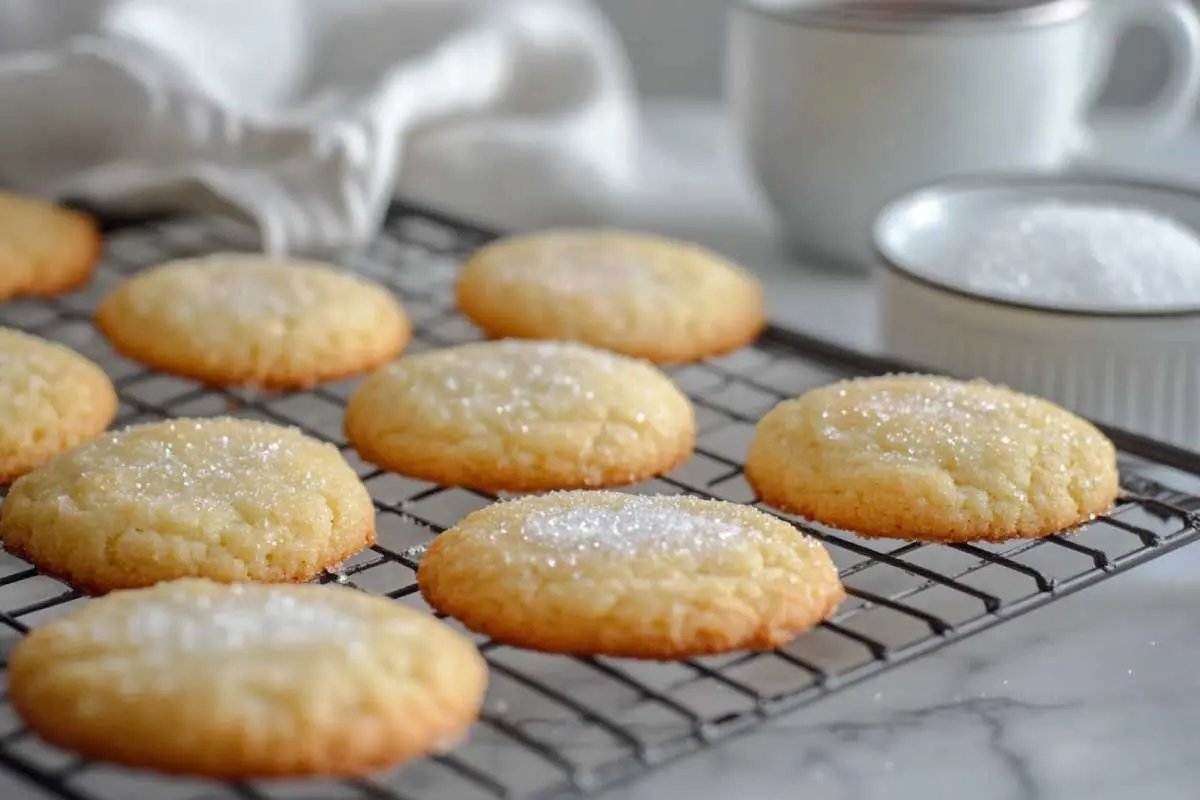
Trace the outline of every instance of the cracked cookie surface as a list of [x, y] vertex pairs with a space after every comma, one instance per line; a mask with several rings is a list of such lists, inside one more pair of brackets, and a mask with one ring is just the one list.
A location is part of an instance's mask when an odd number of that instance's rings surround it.
[[775, 648], [830, 615], [845, 596], [837, 570], [822, 544], [782, 519], [743, 505], [692, 497], [573, 491], [500, 502], [472, 514], [434, 540], [419, 565], [418, 580], [422, 594], [433, 607], [499, 642], [546, 652], [665, 660], [740, 650]]
[[100, 436], [58, 456], [15, 482], [0, 509], [0, 535], [5, 549], [83, 591], [96, 594], [184, 577], [203, 577], [224, 581], [303, 582], [375, 542], [374, 508], [364, 485], [336, 448], [303, 435], [297, 430], [249, 420], [219, 418], [173, 420], [136, 426]]
[[223, 585], [206, 580], [184, 579], [145, 589], [115, 592], [37, 628], [18, 644], [8, 660], [8, 696], [25, 723], [49, 742], [87, 757], [177, 774], [228, 779], [362, 774], [443, 748], [463, 736], [478, 714], [487, 681], [486, 666], [472, 642], [424, 612], [355, 590], [336, 586]]
[[112, 421], [117, 411], [118, 401], [111, 381], [97, 365], [65, 346], [18, 331], [0, 327], [0, 484], [7, 484], [61, 452], [101, 433]]
[[167, 263], [130, 277], [105, 297], [96, 311], [96, 324], [120, 353], [147, 366], [214, 385], [249, 385], [273, 389], [302, 388], [368, 371], [395, 358], [411, 339], [411, 324], [397, 300], [382, 286], [318, 262], [273, 259], [252, 254], [217, 254]]
[[693, 406], [666, 375], [650, 364], [575, 343], [505, 340], [470, 344], [402, 358], [366, 381], [349, 401], [345, 423], [347, 436], [363, 459], [392, 471], [432, 482], [490, 490], [531, 491], [628, 485], [671, 470], [691, 456], [695, 439]]
[[458, 310], [491, 337], [573, 340], [658, 363], [690, 362], [735, 350], [755, 340], [765, 325], [765, 299], [761, 283], [750, 273], [716, 254], [694, 245], [646, 234], [609, 230], [564, 229], [510, 237], [484, 247], [467, 261], [456, 284]]
[[1115, 447], [1094, 425], [1047, 401], [978, 381], [964, 382], [918, 374], [852, 380], [818, 388], [769, 412], [759, 423], [746, 464], [746, 478], [765, 504], [865, 536], [951, 542], [1039, 537], [1063, 531], [1108, 510], [1116, 500], [1119, 484]]

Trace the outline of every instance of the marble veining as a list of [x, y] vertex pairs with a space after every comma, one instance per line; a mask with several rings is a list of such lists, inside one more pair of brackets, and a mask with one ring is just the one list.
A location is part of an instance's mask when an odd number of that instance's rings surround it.
[[817, 797], [826, 800], [1121, 800], [1133, 796], [1163, 800], [1195, 799], [1194, 733], [1200, 726], [1200, 669], [1200, 623], [1194, 611], [1200, 599], [1200, 547], [1189, 547], [938, 652], [732, 740], [705, 755], [673, 764], [637, 783], [601, 794], [603, 800], [653, 800], [664, 797], [765, 800]]

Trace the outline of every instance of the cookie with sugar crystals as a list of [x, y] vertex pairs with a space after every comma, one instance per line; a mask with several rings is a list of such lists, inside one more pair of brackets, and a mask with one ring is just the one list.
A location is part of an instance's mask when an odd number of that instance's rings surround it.
[[0, 509], [0, 535], [5, 549], [81, 590], [95, 594], [185, 577], [203, 577], [221, 581], [303, 582], [375, 543], [374, 506], [363, 483], [334, 446], [305, 436], [298, 430], [255, 421], [218, 418], [197, 420], [181, 419], [136, 426], [101, 436], [60, 455], [15, 482]]
[[59, 453], [99, 434], [111, 423], [117, 411], [118, 401], [112, 382], [97, 365], [67, 347], [16, 330], [0, 327], [0, 484], [7, 484]]
[[171, 262], [139, 273], [114, 289], [98, 306], [95, 322], [119, 353], [149, 367], [215, 385], [250, 385], [270, 389], [303, 388], [372, 370], [396, 357], [411, 339], [411, 323], [398, 302], [384, 287], [318, 262], [274, 259], [252, 254], [219, 254]]
[[418, 567], [420, 593], [433, 607], [459, 620], [468, 628], [506, 644], [545, 652], [667, 660], [747, 649], [769, 649], [782, 644], [829, 616], [845, 597], [838, 572], [823, 545], [781, 519], [742, 505], [684, 496], [654, 496], [580, 491], [529, 497], [498, 503], [473, 513], [434, 540]]
[[231, 779], [358, 775], [444, 748], [464, 736], [478, 715], [487, 681], [486, 666], [472, 642], [425, 613], [351, 589], [333, 586], [224, 585], [196, 578], [108, 595], [34, 630], [17, 645], [8, 662], [9, 699], [27, 726], [50, 743], [92, 759], [175, 774]]
[[503, 239], [480, 250], [467, 261], [457, 283], [457, 303], [461, 312], [491, 337], [572, 340], [661, 363], [691, 362], [735, 350], [753, 341], [766, 325], [763, 287], [754, 276], [714, 253], [692, 245], [655, 236], [607, 230], [558, 230]]
[[663, 373], [650, 364], [575, 343], [506, 340], [471, 344], [405, 357], [369, 378], [350, 399], [345, 420], [346, 435], [362, 458], [383, 468], [427, 481], [488, 490], [529, 491], [617, 486], [635, 483], [673, 469], [691, 456], [696, 435], [692, 404]]
[[1115, 447], [1094, 425], [1049, 402], [979, 381], [965, 382], [931, 376], [903, 375], [853, 380], [822, 387], [778, 406], [759, 422], [746, 464], [745, 476], [765, 504], [865, 536], [951, 542], [1039, 537], [1069, 529], [1111, 508], [1119, 491]]
[[87, 283], [90, 279], [102, 249], [102, 238], [98, 227], [92, 218], [84, 213], [38, 199], [0, 191], [0, 301], [21, 296], [54, 296], [69, 292]]

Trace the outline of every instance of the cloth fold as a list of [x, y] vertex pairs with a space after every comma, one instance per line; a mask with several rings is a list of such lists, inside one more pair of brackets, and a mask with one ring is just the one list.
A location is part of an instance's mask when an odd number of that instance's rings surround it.
[[637, 105], [623, 49], [601, 13], [580, 0], [67, 0], [0, 0], [0, 181], [14, 189], [50, 197], [72, 197], [119, 209], [159, 208], [242, 213], [258, 223], [268, 252], [330, 253], [360, 247], [376, 233], [388, 203], [397, 194], [488, 223], [512, 228], [586, 222], [606, 216], [608, 199], [620, 195], [636, 172]]

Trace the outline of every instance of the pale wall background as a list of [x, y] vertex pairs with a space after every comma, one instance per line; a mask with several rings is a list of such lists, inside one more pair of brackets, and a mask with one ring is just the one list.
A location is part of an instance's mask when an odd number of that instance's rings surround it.
[[[626, 41], [641, 90], [648, 95], [679, 95], [713, 97], [721, 94], [726, 13], [737, 0], [595, 0], [607, 13]], [[1137, 105], [1137, 98], [1151, 95], [1161, 83], [1165, 62], [1162, 46], [1156, 35], [1139, 31], [1128, 37], [1118, 53], [1118, 77], [1109, 88], [1108, 99]], [[1101, 0], [1105, 2], [1138, 2], [1134, 0]]]

